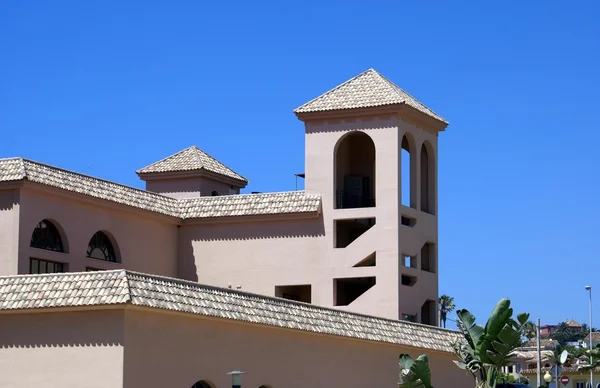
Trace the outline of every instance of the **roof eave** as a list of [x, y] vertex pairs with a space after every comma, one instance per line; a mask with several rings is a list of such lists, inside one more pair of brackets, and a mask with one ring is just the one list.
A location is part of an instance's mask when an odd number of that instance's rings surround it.
[[319, 209], [314, 211], [292, 212], [285, 212], [268, 214], [246, 215], [217, 216], [209, 217], [197, 217], [183, 218], [181, 225], [212, 224], [221, 223], [258, 222], [289, 220], [312, 219], [318, 218], [320, 214]]
[[369, 116], [385, 114], [394, 114], [399, 112], [405, 104], [391, 104], [387, 105], [384, 105], [344, 109], [330, 110], [293, 111], [298, 119], [305, 122], [314, 120], [331, 119], [348, 118], [352, 117]]
[[140, 179], [144, 181], [151, 180], [156, 180], [201, 177], [205, 177], [243, 188], [250, 182], [246, 179], [241, 179], [235, 178], [225, 175], [212, 172], [205, 169], [196, 169], [194, 170], [173, 171], [155, 172], [146, 172], [142, 173], [138, 172], [137, 174]]
[[15, 189], [23, 187], [25, 179], [27, 178], [23, 178], [16, 180], [4, 181], [0, 181], [0, 190], [6, 190]]
[[433, 117], [422, 112], [404, 103], [394, 104], [366, 107], [346, 109], [313, 111], [294, 112], [299, 120], [304, 122], [320, 120], [348, 118], [383, 115], [396, 114], [401, 118], [405, 118], [427, 128], [430, 128], [437, 132], [441, 132], [445, 130], [449, 124], [446, 120]]

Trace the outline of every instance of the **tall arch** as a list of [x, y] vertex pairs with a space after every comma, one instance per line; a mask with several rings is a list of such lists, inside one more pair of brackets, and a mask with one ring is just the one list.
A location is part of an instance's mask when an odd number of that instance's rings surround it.
[[30, 247], [47, 250], [58, 252], [68, 252], [68, 247], [65, 235], [59, 224], [55, 221], [47, 219], [43, 219], [37, 224], [32, 233], [30, 243]]
[[111, 262], [120, 263], [121, 261], [117, 245], [113, 237], [106, 232], [102, 231], [98, 231], [93, 235], [88, 244], [86, 255], [86, 257]]
[[197, 382], [190, 388], [215, 388], [214, 384], [211, 383], [205, 380], [201, 380]]
[[357, 131], [353, 131], [341, 137], [335, 147], [334, 156], [334, 192], [336, 200], [335, 209], [348, 208], [374, 207], [376, 195], [376, 165], [375, 161], [376, 154], [375, 145], [370, 136], [363, 132]]
[[435, 177], [435, 164], [433, 148], [429, 142], [425, 141], [421, 146], [420, 155], [420, 210], [431, 214], [435, 214], [435, 203], [436, 199], [435, 194], [436, 190], [435, 185], [436, 180]]
[[400, 169], [401, 201], [402, 205], [411, 207], [417, 209], [417, 163], [416, 142], [411, 134], [407, 132], [402, 136], [401, 145], [401, 171]]

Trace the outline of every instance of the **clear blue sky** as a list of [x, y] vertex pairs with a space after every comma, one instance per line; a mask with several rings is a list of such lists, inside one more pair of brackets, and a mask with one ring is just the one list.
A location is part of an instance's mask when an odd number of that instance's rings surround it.
[[0, 7], [0, 156], [21, 156], [142, 188], [133, 170], [195, 144], [252, 180], [247, 191], [277, 191], [294, 189], [293, 173], [303, 171], [303, 127], [291, 110], [371, 66], [448, 119], [452, 125], [441, 135], [439, 148], [440, 292], [454, 296], [459, 307], [469, 308], [480, 318], [486, 317], [498, 299], [510, 296], [517, 310], [528, 311], [546, 323], [571, 318], [587, 322], [586, 284], [593, 285], [600, 301], [600, 206], [599, 164], [600, 5], [598, 1], [457, 2], [439, 1], [240, 1], [220, 2], [198, 1], [62, 1], [52, 2], [7, 0]]

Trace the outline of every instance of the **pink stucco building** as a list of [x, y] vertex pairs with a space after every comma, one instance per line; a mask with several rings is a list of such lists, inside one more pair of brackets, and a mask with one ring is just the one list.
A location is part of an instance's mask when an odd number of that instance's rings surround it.
[[[0, 364], [11, 363], [14, 372], [0, 378], [0, 386], [29, 387], [46, 378], [59, 387], [203, 387], [226, 386], [226, 368], [247, 369], [250, 386], [278, 387], [323, 386], [382, 386], [397, 381], [397, 357], [400, 352], [429, 353], [435, 372], [449, 382], [461, 382], [466, 377], [451, 364], [450, 344], [457, 334], [437, 327], [437, 138], [448, 122], [372, 69], [367, 71], [294, 110], [305, 126], [305, 191], [240, 195], [248, 180], [195, 146], [136, 171], [147, 187], [141, 190], [20, 158], [0, 159], [0, 291]], [[410, 153], [410, 203], [402, 205], [402, 150]], [[34, 374], [23, 374], [27, 364], [44, 361]], [[103, 382], [80, 384], [86, 375]], [[51, 330], [51, 338], [42, 337], [39, 332]], [[294, 375], [298, 383], [285, 381]]]

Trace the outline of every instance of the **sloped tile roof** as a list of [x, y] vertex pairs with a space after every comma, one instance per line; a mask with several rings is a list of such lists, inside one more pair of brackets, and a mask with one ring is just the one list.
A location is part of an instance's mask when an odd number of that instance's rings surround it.
[[[563, 366], [565, 367], [561, 367], [561, 372], [562, 374], [569, 373], [584, 373], [588, 375], [589, 375], [589, 371], [583, 372], [579, 370], [577, 366]], [[519, 373], [528, 375], [529, 374], [537, 374], [537, 369], [524, 369]], [[547, 371], [552, 371], [552, 369], [547, 367], [542, 367], [541, 369], [542, 375]], [[600, 367], [595, 367], [594, 369], [594, 373], [599, 372], [600, 372]], [[537, 361], [536, 364], [537, 366]]]
[[[592, 332], [592, 340], [595, 341], [600, 341], [600, 332]], [[590, 338], [590, 334], [587, 334], [583, 341], [586, 343], [589, 343]]]
[[[561, 344], [557, 341], [549, 338], [541, 338], [540, 341], [540, 346], [543, 347], [555, 347], [560, 345]], [[530, 340], [526, 342], [525, 346], [528, 347], [537, 347], [537, 340]]]
[[452, 343], [460, 338], [458, 332], [419, 324], [367, 316], [276, 298], [202, 285], [197, 283], [121, 270], [107, 271], [37, 275], [23, 275], [0, 277], [0, 310], [23, 310], [47, 307], [71, 307], [128, 304], [200, 315], [317, 333], [417, 347], [452, 353]]
[[577, 328], [582, 327], [582, 326], [583, 325], [576, 321], [571, 319], [572, 320], [569, 320], [565, 321], [566, 325], [569, 327]]
[[90, 306], [127, 303], [131, 301], [127, 276], [124, 271], [93, 272], [60, 274], [0, 276], [0, 310], [17, 310], [39, 308], [79, 306]]
[[13, 158], [11, 159], [0, 159], [0, 182], [5, 181], [3, 182], [17, 181], [22, 179], [26, 174], [24, 163], [22, 158]]
[[140, 175], [151, 173], [192, 171], [204, 170], [227, 177], [242, 181], [247, 184], [248, 180], [220, 162], [197, 147], [192, 146], [136, 171]]
[[189, 200], [183, 199], [177, 199], [77, 173], [21, 158], [0, 159], [0, 182], [7, 182], [25, 180], [96, 198], [182, 219], [270, 214], [303, 213], [318, 212], [320, 207], [320, 195], [310, 195], [302, 191], [282, 193], [248, 194], [220, 196], [216, 197], [206, 196]]
[[405, 104], [435, 119], [447, 124], [447, 121], [396, 85], [373, 69], [369, 69], [316, 98], [295, 109], [294, 113], [298, 114], [325, 111], [341, 110], [382, 106], [400, 104]]
[[258, 194], [247, 194], [228, 196], [201, 197], [197, 198], [181, 200], [181, 214], [183, 218], [195, 218], [218, 217], [246, 215], [257, 215], [278, 214], [301, 213], [313, 212], [320, 207], [320, 196], [308, 194], [302, 191], [296, 191], [294, 192], [264, 193]]
[[[15, 159], [0, 159], [0, 181], [20, 180], [24, 179], [33, 182], [96, 198], [102, 199], [121, 204], [172, 216], [178, 216], [179, 212], [178, 200], [169, 197], [96, 178], [21, 158]], [[8, 171], [6, 175], [2, 172], [6, 169]]]

